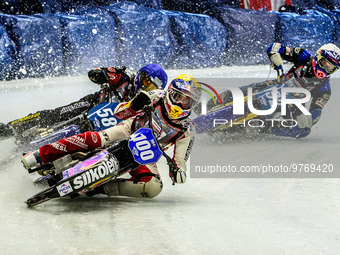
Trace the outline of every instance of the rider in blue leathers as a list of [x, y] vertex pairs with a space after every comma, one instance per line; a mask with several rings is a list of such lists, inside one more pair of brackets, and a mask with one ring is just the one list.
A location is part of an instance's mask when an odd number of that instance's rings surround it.
[[278, 43], [272, 43], [268, 49], [268, 55], [274, 69], [283, 72], [283, 63], [282, 59], [294, 63], [293, 67], [286, 73], [282, 75], [282, 83], [290, 78], [295, 77], [296, 83], [300, 87], [308, 90], [311, 94], [311, 103], [309, 107], [309, 111], [312, 115], [306, 115], [300, 112], [300, 110], [296, 108], [292, 110], [291, 116], [296, 120], [297, 124], [294, 128], [290, 128], [277, 127], [270, 130], [272, 134], [282, 136], [296, 137], [297, 138], [306, 136], [311, 132], [311, 127], [319, 121], [323, 108], [330, 98], [331, 94], [331, 87], [329, 81], [330, 75], [338, 70], [340, 66], [340, 49], [335, 45], [331, 43], [324, 45], [318, 49], [315, 56], [312, 56], [307, 50], [297, 47], [290, 47], [284, 46]]
[[[307, 136], [311, 131], [311, 127], [319, 121], [323, 109], [330, 97], [331, 93], [331, 89], [329, 81], [330, 75], [339, 69], [340, 63], [340, 49], [335, 45], [330, 43], [325, 45], [318, 49], [314, 57], [305, 49], [297, 47], [288, 47], [277, 43], [273, 43], [267, 48], [268, 56], [274, 69], [278, 71], [279, 76], [279, 80], [270, 80], [258, 83], [254, 83], [240, 88], [246, 96], [250, 86], [254, 94], [271, 86], [287, 82], [290, 78], [295, 78], [294, 82], [298, 87], [306, 89], [311, 93], [311, 103], [308, 110], [312, 115], [305, 115], [296, 107], [289, 104], [286, 116], [281, 116], [280, 113], [276, 113], [275, 117], [283, 119], [292, 119], [296, 121], [296, 126], [284, 127], [278, 122], [274, 125], [270, 122], [265, 123], [264, 127], [259, 128], [257, 131], [261, 133], [267, 133], [279, 136], [284, 136], [298, 138]], [[229, 103], [233, 101], [231, 90], [228, 90], [220, 94], [223, 104]], [[283, 73], [283, 59], [294, 64], [287, 73]], [[227, 129], [227, 132], [246, 130], [240, 125]], [[260, 110], [261, 106], [260, 102], [255, 100], [254, 107]], [[214, 107], [214, 103], [211, 99], [207, 105], [208, 109]]]

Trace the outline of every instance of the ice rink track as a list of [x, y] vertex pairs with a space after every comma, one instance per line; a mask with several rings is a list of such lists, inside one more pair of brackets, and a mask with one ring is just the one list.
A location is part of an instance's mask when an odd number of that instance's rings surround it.
[[[159, 168], [164, 184], [163, 193], [151, 200], [141, 200], [128, 198], [82, 197], [74, 200], [64, 199], [53, 200], [29, 209], [23, 201], [40, 190], [31, 183], [37, 176], [27, 174], [20, 163], [20, 154], [12, 139], [0, 140], [0, 254], [195, 254], [339, 254], [340, 246], [340, 181], [336, 178], [189, 178], [185, 184], [172, 186], [168, 174], [168, 169], [163, 159], [160, 163]], [[308, 137], [299, 140], [289, 139], [229, 139], [216, 141], [207, 135], [197, 136], [193, 152], [212, 157], [222, 157], [234, 164], [257, 164], [261, 162], [270, 162], [274, 164], [305, 163], [332, 163], [336, 171], [340, 171], [340, 118], [338, 113], [340, 108], [340, 88], [332, 84], [332, 96], [325, 108], [321, 119]], [[82, 76], [28, 79], [0, 82], [0, 121], [5, 122], [42, 109], [52, 108], [69, 103], [98, 90], [98, 86], [89, 81], [86, 75]], [[190, 74], [200, 78], [268, 78], [269, 66], [244, 66], [194, 70], [168, 70], [169, 80], [182, 73]], [[216, 143], [220, 147], [218, 155], [211, 152]], [[275, 74], [272, 70], [269, 78], [275, 78]]]

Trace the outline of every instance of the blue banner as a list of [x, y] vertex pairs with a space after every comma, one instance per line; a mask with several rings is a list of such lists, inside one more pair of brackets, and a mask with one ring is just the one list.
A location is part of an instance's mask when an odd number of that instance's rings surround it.
[[144, 65], [151, 63], [157, 63], [162, 66], [166, 66], [172, 58], [174, 50], [172, 34], [171, 34], [169, 18], [163, 13], [157, 10], [130, 2], [120, 2], [104, 8], [113, 14], [116, 20], [116, 29], [119, 63], [121, 65], [131, 67], [137, 70]]
[[270, 63], [268, 61], [266, 50], [269, 44], [273, 42], [275, 38], [275, 25], [277, 20], [277, 16], [275, 13], [271, 13], [264, 10], [260, 11], [239, 9], [235, 9], [226, 7], [217, 7], [206, 13], [218, 19], [225, 27], [227, 31], [227, 44], [225, 65], [249, 65]]
[[227, 32], [224, 26], [214, 18], [207, 15], [168, 11], [162, 11], [170, 18], [171, 26], [171, 31], [175, 40], [175, 50], [173, 58], [170, 65], [173, 68], [194, 68], [219, 66], [223, 64], [227, 38]]
[[118, 65], [117, 58], [116, 46], [115, 25], [114, 18], [107, 12], [101, 9], [93, 8], [87, 8], [85, 9], [77, 10], [73, 12], [56, 14], [60, 19], [62, 25], [63, 35], [63, 42], [65, 65], [65, 69], [66, 73], [71, 74], [87, 73], [91, 69], [95, 67], [100, 67]]
[[13, 69], [15, 58], [16, 51], [14, 43], [9, 36], [5, 27], [1, 25], [0, 26], [0, 53], [1, 51], [0, 58], [0, 80], [2, 80], [6, 78], [10, 78]]
[[334, 21], [327, 15], [316, 10], [306, 10], [302, 15], [294, 13], [283, 13], [285, 12], [278, 13], [279, 19], [277, 27], [277, 36], [276, 41], [288, 46], [297, 47], [301, 47], [306, 49], [313, 54], [318, 48], [327, 43], [333, 42], [335, 30]]
[[2, 14], [0, 17], [0, 21], [6, 28], [16, 47], [17, 53], [15, 68], [17, 78], [18, 77], [37, 77], [47, 75], [58, 75], [62, 73], [63, 62], [63, 58], [60, 23], [58, 18], [53, 15], [48, 14], [32, 15], [28, 16], [24, 15], [8, 15]]

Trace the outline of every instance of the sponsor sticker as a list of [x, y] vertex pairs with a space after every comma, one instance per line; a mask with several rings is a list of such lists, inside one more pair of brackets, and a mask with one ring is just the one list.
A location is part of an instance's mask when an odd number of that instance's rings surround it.
[[60, 184], [62, 185], [57, 186], [58, 193], [59, 193], [61, 197], [67, 195], [73, 191], [73, 190], [68, 180], [67, 182]]
[[92, 183], [96, 184], [105, 180], [112, 177], [114, 173], [116, 173], [119, 169], [119, 163], [117, 159], [113, 156], [110, 159], [101, 161], [100, 163], [85, 171], [80, 175], [76, 177], [73, 181], [73, 188], [76, 190], [80, 189]]

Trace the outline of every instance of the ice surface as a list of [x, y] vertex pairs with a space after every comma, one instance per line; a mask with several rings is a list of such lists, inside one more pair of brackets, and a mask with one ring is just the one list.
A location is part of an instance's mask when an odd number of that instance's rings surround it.
[[[103, 197], [53, 200], [30, 209], [23, 203], [26, 199], [40, 190], [31, 183], [37, 176], [26, 174], [20, 162], [20, 155], [11, 139], [0, 141], [0, 248], [1, 254], [338, 254], [340, 249], [340, 179], [272, 178], [230, 179], [226, 178], [204, 179], [189, 178], [186, 184], [172, 186], [165, 162], [160, 161], [160, 172], [163, 178], [164, 186], [162, 193], [152, 200], [142, 200], [127, 198], [111, 198]], [[340, 88], [333, 85], [332, 96], [324, 111], [322, 118], [307, 138], [299, 140], [273, 139], [232, 140], [220, 145], [219, 155], [209, 153], [216, 142], [206, 135], [197, 136], [196, 147], [200, 152], [204, 147], [204, 156], [223, 156], [234, 164], [244, 163], [249, 165], [270, 160], [275, 163], [332, 163], [337, 171], [340, 171], [339, 102]], [[74, 77], [62, 77], [43, 79], [28, 79], [0, 83], [0, 122], [6, 122], [33, 112], [66, 104], [98, 90], [97, 86], [89, 81], [85, 75]], [[169, 70], [169, 80], [182, 73], [188, 73], [200, 78], [211, 77], [252, 77], [268, 79], [269, 66], [252, 66], [250, 67], [228, 67], [198, 70]], [[273, 71], [269, 77], [276, 77]]]

